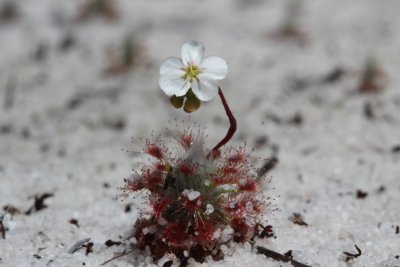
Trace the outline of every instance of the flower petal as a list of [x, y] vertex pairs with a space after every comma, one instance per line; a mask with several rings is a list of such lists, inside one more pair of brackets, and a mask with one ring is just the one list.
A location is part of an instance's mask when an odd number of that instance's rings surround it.
[[186, 80], [184, 80], [180, 77], [165, 76], [161, 76], [159, 80], [159, 84], [161, 89], [169, 96], [174, 96], [172, 95], [179, 96], [177, 97], [182, 96], [186, 94], [190, 87], [190, 82]]
[[169, 97], [174, 95], [178, 96], [182, 96], [186, 94], [190, 87], [190, 83], [182, 78], [185, 72], [182, 69], [183, 65], [180, 59], [175, 57], [170, 57], [163, 62], [160, 67], [160, 74], [159, 83], [160, 87]]
[[169, 57], [163, 61], [160, 66], [160, 73], [161, 77], [163, 75], [182, 76], [184, 75], [184, 71], [182, 69], [184, 66], [179, 58], [175, 57]]
[[193, 92], [199, 100], [204, 101], [209, 101], [216, 97], [218, 93], [218, 84], [216, 80], [214, 79], [209, 79], [208, 77], [200, 76], [199, 75], [199, 80], [194, 80], [191, 85], [193, 86], [191, 87]]
[[223, 58], [216, 56], [210, 56], [212, 57], [207, 57], [203, 62], [200, 67], [201, 68], [203, 72], [202, 74], [207, 77], [211, 79], [220, 80], [224, 79], [227, 76], [228, 72], [228, 66], [226, 62]]
[[205, 49], [202, 43], [198, 41], [190, 41], [183, 44], [181, 52], [181, 57], [182, 61], [185, 66], [191, 65], [195, 65], [199, 66], [202, 63]]

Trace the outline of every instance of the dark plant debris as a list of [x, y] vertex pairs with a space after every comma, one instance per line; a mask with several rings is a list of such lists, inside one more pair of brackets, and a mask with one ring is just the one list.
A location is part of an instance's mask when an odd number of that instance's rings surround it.
[[76, 40], [74, 36], [75, 35], [70, 34], [66, 34], [63, 39], [62, 39], [58, 45], [58, 49], [61, 51], [66, 52], [72, 48], [76, 45]]
[[257, 137], [254, 142], [254, 147], [257, 148], [257, 149], [262, 147], [268, 143], [268, 137], [266, 135], [262, 135], [262, 136]]
[[357, 253], [356, 254], [347, 252], [342, 252], [347, 256], [345, 260], [347, 262], [362, 255], [361, 249], [356, 245], [355, 246], [355, 247], [357, 251]]
[[262, 228], [262, 231], [259, 232], [258, 237], [263, 238], [271, 238], [275, 236], [273, 231], [273, 227], [270, 225], [265, 226], [265, 227], [259, 224], [258, 226]]
[[291, 221], [295, 224], [297, 224], [301, 226], [308, 226], [308, 225], [304, 220], [303, 216], [299, 213], [293, 213], [293, 215], [288, 218]]
[[66, 109], [72, 110], [77, 108], [81, 105], [83, 101], [82, 100], [84, 99], [76, 97], [71, 99], [70, 99], [66, 106], [68, 108]]
[[343, 76], [344, 76], [346, 72], [344, 68], [340, 66], [338, 66], [324, 76], [321, 80], [321, 82], [325, 84], [326, 83], [335, 83], [340, 81]]
[[336, 83], [341, 81], [346, 74], [346, 69], [342, 67], [338, 66], [333, 69], [321, 77], [316, 78], [310, 77], [291, 77], [290, 79], [290, 83], [289, 85], [292, 90], [297, 91], [301, 91], [309, 88], [313, 86], [318, 86], [320, 87], [324, 85]]
[[359, 190], [356, 191], [356, 198], [359, 199], [363, 199], [367, 197], [368, 195], [368, 193], [359, 189]]
[[295, 267], [311, 267], [311, 266], [297, 261], [293, 259], [292, 252], [291, 250], [290, 250], [283, 254], [276, 252], [260, 246], [257, 246], [257, 253], [265, 255], [267, 258], [271, 258], [277, 261], [285, 262], [289, 262]]
[[39, 211], [48, 207], [44, 202], [47, 198], [53, 197], [55, 195], [52, 193], [41, 193], [43, 194], [38, 194], [34, 196], [34, 203], [25, 213], [26, 215], [30, 215], [33, 211]]
[[364, 105], [364, 107], [363, 112], [366, 119], [371, 120], [375, 119], [375, 113], [372, 106], [370, 102], [366, 102]]
[[15, 20], [20, 16], [19, 12], [19, 8], [15, 2], [10, 0], [3, 2], [0, 7], [0, 22], [10, 22]]
[[398, 225], [397, 224], [395, 234], [399, 234], [400, 232], [400, 226]]
[[77, 225], [75, 226], [79, 228], [80, 227], [79, 224], [78, 220], [74, 218], [73, 218], [69, 220], [69, 223], [75, 225]]
[[[90, 241], [90, 238], [86, 238], [78, 241], [73, 245], [69, 248], [68, 253], [71, 254], [75, 253], [77, 250], [81, 249], [84, 245]], [[91, 243], [93, 244], [92, 241]]]
[[400, 144], [398, 145], [393, 146], [391, 150], [393, 154], [394, 153], [400, 153]]
[[377, 193], [384, 193], [386, 191], [386, 187], [383, 185], [382, 185], [377, 189]]
[[5, 125], [1, 125], [0, 128], [0, 134], [5, 135], [11, 133], [13, 129], [13, 126], [10, 124], [3, 124]]
[[273, 113], [267, 113], [265, 117], [268, 121], [269, 120], [278, 125], [283, 124], [296, 126], [300, 126], [304, 123], [304, 119], [303, 115], [299, 112], [296, 112], [295, 114], [289, 117], [285, 118], [283, 118]]
[[134, 251], [133, 249], [128, 251], [122, 253], [122, 254], [116, 256], [102, 263], [101, 266], [103, 266], [108, 263], [114, 260], [129, 254], [133, 252]]
[[265, 118], [275, 123], [276, 124], [280, 124], [282, 123], [282, 119], [277, 115], [272, 113], [270, 113], [266, 115]]
[[276, 157], [272, 157], [271, 159], [267, 160], [264, 164], [258, 171], [257, 176], [259, 180], [262, 177], [274, 168], [278, 163], [278, 158]]
[[114, 20], [118, 18], [119, 16], [119, 12], [115, 4], [117, 2], [114, 0], [87, 0], [85, 4], [81, 7], [78, 18], [80, 20], [86, 20], [93, 17], [103, 17], [109, 20]]
[[93, 253], [93, 247], [94, 243], [92, 242], [88, 242], [87, 244], [83, 244], [82, 247], [85, 248], [86, 248], [85, 253], [86, 257], [87, 256], [91, 253]]
[[117, 118], [114, 120], [105, 121], [104, 124], [106, 127], [116, 131], [120, 131], [124, 130], [126, 126], [126, 122], [124, 118]]
[[6, 237], [6, 231], [7, 229], [5, 227], [3, 223], [4, 215], [3, 215], [1, 216], [0, 217], [0, 235], [2, 239], [5, 239]]
[[131, 209], [132, 203], [129, 203], [125, 205], [125, 210], [124, 208], [125, 213], [127, 213], [131, 211]]
[[290, 124], [297, 126], [301, 126], [303, 124], [304, 120], [303, 116], [302, 114], [297, 112], [298, 113], [296, 113], [290, 118], [289, 118], [287, 122]]
[[118, 246], [124, 244], [121, 242], [117, 241], [113, 241], [109, 239], [109, 240], [106, 241], [105, 244], [107, 247], [114, 246], [114, 245]]
[[21, 211], [17, 208], [11, 205], [6, 205], [4, 206], [3, 207], [3, 211], [5, 211], [7, 213], [11, 214], [12, 217], [13, 215], [21, 213]]
[[172, 266], [173, 262], [172, 260], [165, 262], [162, 267], [168, 267]]

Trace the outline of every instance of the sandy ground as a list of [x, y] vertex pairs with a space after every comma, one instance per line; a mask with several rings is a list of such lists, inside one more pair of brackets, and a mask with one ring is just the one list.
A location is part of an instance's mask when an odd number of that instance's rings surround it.
[[[239, 130], [231, 144], [246, 144], [258, 157], [267, 158], [276, 155], [280, 162], [269, 174], [273, 183], [264, 185], [279, 211], [268, 214], [269, 222], [274, 228], [276, 238], [256, 242], [280, 253], [292, 250], [295, 259], [313, 266], [400, 266], [400, 207], [400, 137], [399, 133], [400, 119], [400, 61], [399, 2], [395, 0], [378, 1], [372, 0], [323, 0], [303, 1], [298, 19], [298, 28], [304, 39], [276, 39], [276, 33], [282, 23], [288, 1], [258, 0], [182, 1], [176, 0], [118, 1], [116, 7], [120, 15], [119, 19], [92, 18], [83, 22], [76, 20], [83, 1], [28, 0], [16, 2], [17, 18], [0, 18], [0, 208], [8, 205], [20, 210], [13, 215], [0, 210], [5, 238], [0, 238], [0, 266], [97, 266], [120, 252], [121, 248], [103, 244], [110, 239], [118, 242], [128, 235], [137, 216], [136, 199], [116, 199], [118, 188], [136, 165], [137, 157], [120, 149], [139, 150], [129, 139], [145, 138], [170, 126], [169, 120], [185, 119], [187, 125], [195, 121], [207, 128], [209, 147], [213, 146], [224, 134], [228, 124], [218, 100], [205, 104], [189, 118], [184, 112], [172, 108], [158, 86], [158, 70], [160, 62], [168, 56], [179, 56], [181, 44], [195, 38], [206, 45], [206, 55], [220, 55], [228, 61], [230, 72], [222, 87], [238, 120]], [[197, 266], [292, 266], [259, 255], [247, 244], [234, 246], [222, 262], [190, 263]], [[110, 66], [110, 51], [116, 51], [123, 41], [130, 34], [141, 47], [141, 56], [132, 70], [119, 75], [106, 75], [105, 70]], [[376, 56], [386, 74], [387, 84], [381, 93], [361, 94], [357, 91], [363, 66], [369, 56]], [[154, 266], [147, 253], [134, 253], [111, 262], [106, 266]], [[94, 251], [86, 256], [85, 247], [71, 254], [67, 252], [75, 242], [90, 237]], [[346, 74], [331, 82], [322, 82], [323, 78], [337, 68], [343, 68]], [[343, 252], [357, 253], [355, 244], [362, 250], [361, 256], [347, 261]], [[299, 212], [307, 225], [298, 225], [288, 218]], [[43, 205], [31, 206], [45, 193], [49, 194]]]

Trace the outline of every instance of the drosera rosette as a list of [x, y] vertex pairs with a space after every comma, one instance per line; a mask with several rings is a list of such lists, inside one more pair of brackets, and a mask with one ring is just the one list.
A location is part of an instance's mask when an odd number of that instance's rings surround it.
[[248, 241], [259, 234], [265, 221], [264, 212], [269, 206], [270, 199], [260, 191], [260, 180], [257, 174], [257, 170], [251, 163], [244, 147], [232, 147], [225, 149], [216, 157], [209, 156], [209, 151], [205, 148], [204, 135], [201, 129], [190, 128], [185, 131], [175, 135], [172, 140], [166, 137], [164, 143], [158, 138], [146, 141], [144, 152], [153, 159], [138, 173], [133, 174], [126, 182], [124, 189], [125, 193], [136, 192], [143, 190], [147, 191], [147, 196], [150, 209], [142, 212], [142, 217], [136, 221], [134, 233], [137, 248], [144, 250], [149, 247], [152, 255], [158, 260], [168, 253], [173, 253], [180, 259], [191, 257], [198, 261], [204, 261], [207, 256], [211, 256], [215, 261], [223, 257], [220, 246], [231, 241], [242, 242]]
[[[222, 148], [232, 137], [236, 130], [236, 121], [217, 82], [226, 77], [228, 70], [225, 60], [219, 57], [210, 57], [203, 60], [204, 47], [200, 42], [192, 41], [183, 45], [181, 59], [169, 58], [162, 63], [160, 70], [160, 87], [170, 97], [172, 105], [176, 106], [175, 100], [182, 101], [185, 111], [192, 112], [193, 101], [208, 101], [219, 95], [231, 125], [225, 137], [211, 149], [206, 147], [204, 130], [198, 125], [189, 126], [171, 135], [162, 135], [145, 140], [142, 152], [149, 157], [148, 163], [144, 164], [139, 172], [132, 174], [130, 178], [125, 180], [124, 193], [143, 192], [150, 209], [140, 211], [140, 217], [135, 223], [133, 235], [136, 240], [135, 247], [141, 250], [149, 250], [156, 261], [168, 255], [173, 255], [184, 262], [191, 258], [203, 263], [207, 257], [216, 260], [223, 258], [222, 245], [228, 245], [231, 241], [244, 242], [252, 240], [258, 236], [265, 236], [265, 212], [270, 208], [271, 200], [261, 189], [262, 174], [254, 167], [244, 146]], [[201, 106], [196, 104], [196, 110]]]

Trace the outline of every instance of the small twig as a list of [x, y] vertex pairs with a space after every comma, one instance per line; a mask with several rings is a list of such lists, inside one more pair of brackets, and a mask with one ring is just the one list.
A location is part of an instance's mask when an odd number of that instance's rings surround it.
[[48, 198], [52, 197], [55, 195], [52, 193], [45, 193], [41, 194], [38, 194], [34, 196], [34, 203], [25, 213], [26, 215], [30, 215], [32, 212], [33, 211], [39, 211], [45, 208], [47, 208], [47, 205], [43, 202]]
[[78, 241], [73, 245], [72, 245], [68, 251], [69, 255], [70, 254], [76, 253], [75, 252], [83, 247], [83, 245], [89, 241], [90, 241], [91, 238], [87, 238], [83, 239], [79, 241]]
[[231, 110], [228, 105], [226, 100], [220, 87], [218, 89], [218, 93], [219, 95], [224, 108], [229, 120], [230, 124], [230, 126], [226, 135], [209, 153], [207, 157], [209, 157], [213, 155], [218, 155], [218, 152], [219, 148], [226, 144], [233, 136], [236, 131], [237, 127], [237, 123], [235, 118]]
[[19, 209], [11, 205], [5, 205], [3, 208], [3, 210], [7, 213], [11, 215], [11, 217], [15, 215], [16, 214], [17, 214], [21, 213]]
[[268, 225], [264, 227], [260, 224], [258, 224], [258, 226], [263, 228], [261, 232], [258, 236], [258, 237], [263, 238], [269, 238], [274, 237], [273, 227], [270, 225]]
[[293, 213], [293, 216], [289, 216], [291, 217], [287, 218], [295, 224], [302, 226], [308, 226], [308, 225], [304, 220], [303, 216], [299, 213]]
[[362, 255], [361, 249], [356, 245], [355, 244], [356, 251], [357, 249], [357, 254], [346, 252], [342, 252], [347, 256], [345, 262], [346, 260], [346, 262], [350, 260], [358, 257]]
[[264, 176], [265, 174], [271, 170], [276, 166], [278, 162], [278, 158], [276, 157], [272, 157], [271, 159], [267, 160], [264, 164], [258, 171], [257, 176], [257, 180]]
[[275, 260], [285, 262], [289, 262], [295, 267], [311, 267], [310, 265], [304, 264], [297, 261], [293, 259], [291, 251], [286, 252], [288, 253], [283, 254], [270, 250], [260, 246], [257, 246], [257, 252], [260, 254], [262, 254], [269, 258], [271, 258]]
[[90, 253], [93, 253], [93, 247], [94, 243], [92, 242], [88, 242], [87, 244], [83, 244], [82, 247], [86, 248], [85, 254], [86, 256]]
[[396, 153], [400, 152], [400, 145], [396, 145], [392, 147], [391, 151], [392, 153]]
[[126, 252], [125, 252], [110, 259], [102, 263], [101, 266], [102, 266], [116, 259], [124, 256], [129, 254], [133, 252], [135, 250], [130, 250]]
[[106, 241], [105, 244], [107, 247], [113, 246], [114, 245], [118, 246], [124, 244], [121, 242], [117, 241], [113, 241], [110, 239]]
[[79, 228], [80, 227], [79, 224], [78, 220], [73, 218], [69, 220], [69, 223], [74, 225]]
[[327, 74], [322, 78], [321, 83], [334, 83], [339, 81], [346, 73], [345, 69], [340, 66], [338, 66], [335, 68]]
[[0, 216], [0, 234], [2, 239], [5, 239], [6, 237], [5, 232], [6, 234], [6, 228], [4, 226], [3, 221], [5, 214], [4, 214]]

